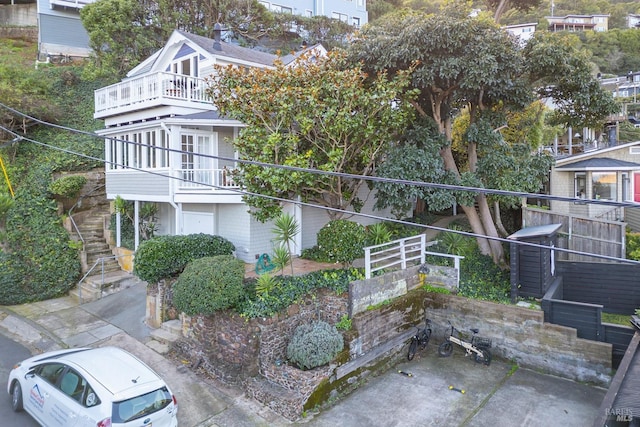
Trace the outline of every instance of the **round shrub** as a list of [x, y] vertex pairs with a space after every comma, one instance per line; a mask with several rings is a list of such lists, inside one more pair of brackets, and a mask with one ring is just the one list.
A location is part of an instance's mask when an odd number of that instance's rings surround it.
[[188, 263], [199, 258], [210, 257], [221, 255], [231, 255], [235, 249], [234, 245], [222, 237], [200, 233], [200, 234], [169, 236], [159, 236], [142, 242], [135, 253], [134, 264], [134, 274], [143, 281], [154, 283], [162, 279], [172, 277], [181, 273]]
[[234, 307], [243, 296], [243, 283], [245, 270], [244, 262], [235, 258], [231, 255], [221, 255], [213, 257], [200, 258], [189, 263], [172, 287], [173, 295], [173, 303], [177, 309], [189, 315], [194, 315], [198, 314], [209, 315], [217, 311]]
[[330, 262], [337, 262], [345, 264], [350, 264], [356, 259], [364, 256], [363, 246], [365, 246], [366, 236], [365, 227], [355, 222], [347, 220], [334, 220], [327, 223], [317, 234], [317, 241], [318, 247], [325, 259]]
[[73, 175], [71, 176], [65, 176], [60, 178], [56, 180], [50, 184], [49, 189], [51, 193], [57, 196], [65, 197], [70, 198], [76, 198], [87, 181], [86, 177], [79, 175]]
[[334, 326], [322, 321], [317, 321], [310, 324], [304, 324], [297, 327], [291, 340], [287, 348], [287, 356], [289, 360], [301, 369], [305, 370], [324, 365], [332, 361], [344, 347], [343, 337]]

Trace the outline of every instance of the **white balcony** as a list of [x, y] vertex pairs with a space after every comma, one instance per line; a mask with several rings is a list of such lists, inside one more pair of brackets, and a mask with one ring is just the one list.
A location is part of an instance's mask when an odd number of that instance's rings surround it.
[[231, 169], [224, 168], [222, 169], [183, 169], [177, 170], [177, 175], [179, 179], [176, 191], [190, 191], [195, 190], [212, 191], [228, 189], [236, 189], [240, 187], [234, 183]]
[[80, 9], [89, 4], [93, 3], [98, 0], [50, 0], [50, 4], [52, 8], [55, 6], [68, 7]]
[[187, 106], [197, 102], [199, 107], [210, 110], [214, 109], [212, 101], [206, 94], [207, 85], [204, 79], [169, 73], [160, 72], [130, 79], [95, 91], [95, 108], [94, 118], [98, 119], [134, 111], [166, 105], [180, 105]]

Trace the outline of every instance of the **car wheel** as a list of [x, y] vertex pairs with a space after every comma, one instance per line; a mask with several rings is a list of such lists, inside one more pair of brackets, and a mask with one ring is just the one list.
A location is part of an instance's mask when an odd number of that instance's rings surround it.
[[13, 411], [18, 412], [22, 411], [23, 407], [22, 392], [20, 383], [16, 381], [13, 386], [11, 396], [12, 394], [11, 404], [12, 402], [12, 407]]

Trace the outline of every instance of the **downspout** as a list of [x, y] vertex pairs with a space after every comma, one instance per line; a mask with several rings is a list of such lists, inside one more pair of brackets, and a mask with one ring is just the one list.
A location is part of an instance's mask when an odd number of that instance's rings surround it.
[[[174, 217], [175, 225], [175, 235], [181, 234], [182, 230], [181, 223], [181, 206], [175, 202], [175, 191], [173, 167], [173, 162], [170, 161], [170, 185], [169, 204], [174, 208], [175, 214], [175, 219]], [[161, 128], [167, 132], [167, 134], [172, 135], [171, 131], [163, 120], [160, 123]], [[172, 138], [169, 138], [170, 143]]]

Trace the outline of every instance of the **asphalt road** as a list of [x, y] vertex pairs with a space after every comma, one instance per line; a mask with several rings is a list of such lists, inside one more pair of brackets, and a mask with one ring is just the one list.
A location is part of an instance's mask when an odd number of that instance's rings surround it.
[[24, 346], [0, 334], [0, 374], [2, 389], [0, 393], [0, 418], [2, 427], [26, 427], [39, 426], [39, 424], [24, 412], [16, 413], [12, 410], [10, 398], [6, 390], [8, 375], [14, 364], [31, 356], [31, 352]]

